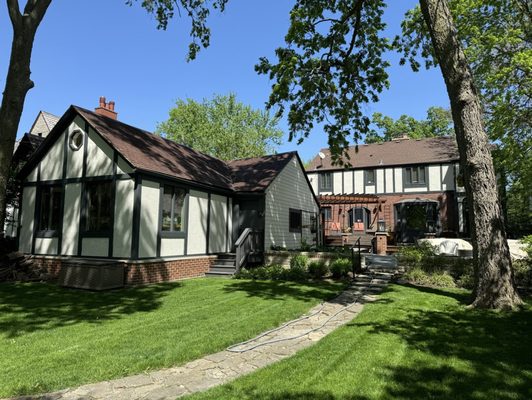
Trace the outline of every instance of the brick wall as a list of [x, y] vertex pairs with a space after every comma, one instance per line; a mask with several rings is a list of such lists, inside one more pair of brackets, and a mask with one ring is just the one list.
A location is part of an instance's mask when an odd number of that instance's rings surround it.
[[[126, 285], [136, 285], [178, 280], [181, 279], [204, 276], [214, 262], [216, 258], [215, 256], [203, 256], [205, 257], [179, 259], [164, 261], [165, 260], [150, 261], [139, 263], [123, 263], [125, 269]], [[52, 277], [57, 278], [63, 264], [73, 263], [76, 259], [68, 258], [43, 257], [35, 256], [33, 260], [36, 265], [47, 270]]]

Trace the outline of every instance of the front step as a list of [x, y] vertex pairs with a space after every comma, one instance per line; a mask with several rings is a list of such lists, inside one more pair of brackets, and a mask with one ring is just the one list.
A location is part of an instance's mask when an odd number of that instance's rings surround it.
[[213, 265], [206, 274], [207, 277], [229, 277], [233, 276], [236, 272], [236, 266], [235, 268], [236, 260], [236, 254], [232, 253], [223, 253], [217, 255], [217, 258]]

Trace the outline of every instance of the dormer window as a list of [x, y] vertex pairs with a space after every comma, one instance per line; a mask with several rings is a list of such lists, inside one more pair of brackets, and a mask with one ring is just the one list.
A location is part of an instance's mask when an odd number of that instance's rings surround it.
[[81, 130], [77, 129], [70, 134], [69, 141], [69, 145], [72, 150], [75, 151], [79, 150], [82, 146], [84, 137], [83, 138], [83, 133]]

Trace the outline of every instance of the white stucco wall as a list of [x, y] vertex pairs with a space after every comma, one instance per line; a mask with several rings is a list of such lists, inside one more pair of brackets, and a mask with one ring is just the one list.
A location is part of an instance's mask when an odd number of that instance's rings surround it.
[[[265, 201], [265, 248], [269, 249], [272, 245], [290, 248], [296, 248], [300, 247], [302, 238], [311, 244], [315, 234], [311, 234], [309, 228], [304, 228], [302, 234], [289, 231], [289, 208], [318, 213], [318, 208], [304, 175], [304, 171], [301, 168], [295, 156], [285, 167], [282, 171], [269, 186], [266, 192]], [[309, 218], [309, 213], [303, 212], [303, 224], [308, 224]]]
[[58, 238], [39, 238], [39, 237], [35, 239], [35, 254], [52, 255], [56, 255], [58, 250]]
[[311, 184], [313, 190], [316, 195], [318, 195], [318, 174], [316, 173], [307, 173], [307, 177], [308, 177]]
[[65, 133], [63, 133], [56, 141], [48, 151], [46, 155], [40, 162], [41, 168], [41, 172], [40, 176], [41, 180], [51, 180], [62, 179], [63, 165], [63, 159], [64, 137]]
[[[74, 150], [67, 146], [67, 169], [66, 174], [67, 178], [82, 177], [83, 161], [83, 157], [84, 151], [83, 144], [79, 150]], [[68, 126], [66, 133], [70, 138], [70, 134], [76, 130], [79, 130], [86, 134], [84, 131], [85, 123], [80, 117], [76, 117], [72, 123]]]
[[332, 173], [333, 179], [333, 189], [334, 193], [338, 193], [338, 194], [342, 193], [342, 177], [343, 171], [336, 171]]
[[432, 165], [428, 166], [428, 176], [429, 190], [432, 191], [440, 191], [441, 189], [441, 181], [440, 166], [438, 165]]
[[352, 194], [353, 192], [353, 171], [351, 170], [348, 170], [344, 171], [344, 192], [347, 194]]
[[385, 192], [388, 193], [393, 193], [394, 191], [394, 183], [393, 179], [394, 179], [393, 173], [393, 169], [389, 168], [388, 167], [385, 171]]
[[453, 165], [449, 164], [446, 164], [442, 165], [442, 190], [454, 190], [454, 180], [455, 182], [454, 173], [454, 169]]
[[403, 173], [402, 168], [394, 168], [395, 184], [395, 192], [397, 193], [401, 193], [403, 190]]
[[188, 213], [188, 219], [187, 228], [188, 226], [187, 251], [188, 254], [205, 254], [206, 252], [207, 219], [208, 209], [208, 194], [204, 192], [194, 190], [190, 190], [189, 194]]
[[212, 253], [225, 252], [227, 247], [227, 219], [228, 215], [227, 208], [227, 198], [224, 196], [213, 194], [211, 196], [210, 225], [209, 240], [209, 251]]
[[359, 194], [365, 193], [364, 192], [364, 171], [362, 170], [355, 170], [354, 173], [355, 182], [354, 193]]
[[88, 256], [107, 257], [109, 248], [109, 238], [82, 238], [82, 256]]
[[381, 193], [385, 192], [384, 181], [384, 170], [382, 169], [377, 169], [375, 174], [376, 180], [376, 191], [377, 193]]
[[87, 171], [86, 169], [87, 176], [93, 176], [112, 175], [113, 171], [113, 151], [109, 145], [107, 145], [101, 137], [91, 129], [89, 129], [87, 161]]
[[131, 254], [132, 228], [133, 220], [134, 196], [134, 180], [116, 180], [116, 187], [114, 221], [113, 257], [121, 257], [128, 258]]
[[67, 255], [77, 255], [78, 249], [78, 241], [80, 217], [81, 201], [81, 183], [74, 183], [72, 184], [67, 184], [65, 188], [65, 197], [64, 218], [63, 223], [62, 254]]
[[142, 179], [141, 198], [140, 223], [139, 230], [139, 257], [155, 257], [157, 249], [157, 236], [159, 212], [159, 202], [160, 188], [159, 183]]
[[22, 208], [19, 242], [19, 251], [26, 253], [31, 253], [34, 221], [35, 204], [36, 196], [36, 187], [23, 187]]
[[184, 255], [185, 239], [183, 238], [161, 238], [160, 257], [175, 256], [180, 256]]

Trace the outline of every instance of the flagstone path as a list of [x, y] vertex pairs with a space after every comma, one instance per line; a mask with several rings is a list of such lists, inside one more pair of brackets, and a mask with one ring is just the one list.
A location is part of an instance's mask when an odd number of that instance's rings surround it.
[[391, 279], [394, 271], [359, 274], [354, 282], [336, 298], [313, 308], [305, 316], [289, 322], [276, 329], [264, 333], [251, 340], [214, 354], [209, 355], [181, 366], [136, 375], [118, 379], [91, 384], [42, 395], [18, 397], [17, 400], [126, 400], [166, 400], [201, 391], [226, 383], [239, 377], [293, 355], [298, 351], [312, 345], [340, 326], [349, 322], [361, 311], [365, 303], [375, 300], [375, 294], [379, 293]]

